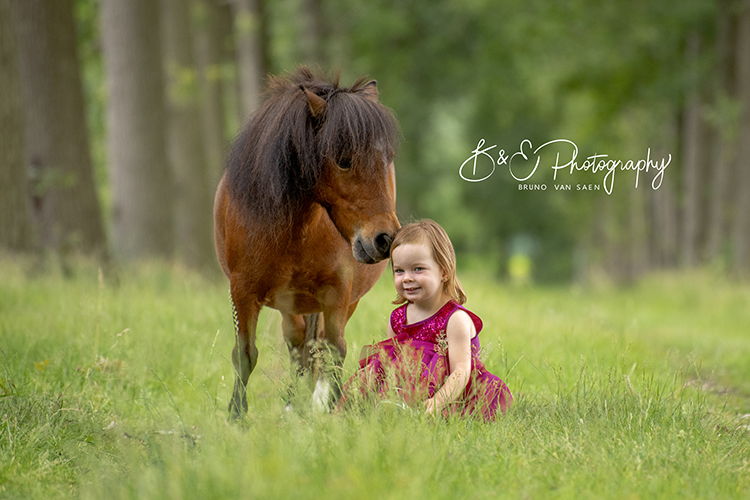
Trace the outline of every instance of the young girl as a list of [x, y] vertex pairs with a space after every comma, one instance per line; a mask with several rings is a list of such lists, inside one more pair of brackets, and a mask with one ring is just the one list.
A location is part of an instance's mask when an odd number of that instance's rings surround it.
[[454, 249], [445, 231], [433, 220], [425, 219], [400, 228], [390, 247], [395, 286], [398, 296], [394, 304], [403, 304], [392, 312], [388, 326], [388, 339], [373, 346], [366, 346], [360, 364], [361, 369], [344, 386], [339, 408], [350, 406], [354, 393], [358, 392], [366, 398], [375, 395], [380, 398], [389, 398], [396, 392], [408, 405], [418, 404], [423, 401], [427, 414], [481, 414], [487, 421], [494, 418], [498, 408], [504, 413], [512, 401], [510, 391], [501, 379], [487, 371], [479, 358], [480, 348], [478, 334], [482, 328], [482, 322], [478, 316], [461, 306], [467, 299], [456, 273], [456, 261]]

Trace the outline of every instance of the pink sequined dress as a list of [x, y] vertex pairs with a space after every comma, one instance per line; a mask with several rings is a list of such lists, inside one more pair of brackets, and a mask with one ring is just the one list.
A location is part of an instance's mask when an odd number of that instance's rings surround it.
[[384, 399], [391, 399], [395, 396], [409, 405], [414, 405], [434, 396], [450, 373], [446, 333], [449, 317], [459, 309], [468, 313], [474, 323], [477, 334], [471, 341], [471, 376], [463, 394], [447, 407], [444, 413], [479, 414], [486, 420], [494, 420], [498, 409], [504, 413], [512, 401], [511, 393], [504, 382], [498, 377], [488, 372], [479, 357], [480, 349], [478, 335], [482, 328], [482, 322], [480, 318], [453, 301], [449, 301], [431, 317], [413, 324], [406, 324], [406, 304], [392, 311], [390, 322], [395, 336], [372, 346], [371, 354], [360, 360], [360, 370], [345, 384], [339, 408], [350, 407], [356, 397]]

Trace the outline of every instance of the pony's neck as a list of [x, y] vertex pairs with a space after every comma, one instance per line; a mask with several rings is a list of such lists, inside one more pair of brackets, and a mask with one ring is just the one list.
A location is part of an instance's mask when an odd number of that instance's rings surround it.
[[269, 231], [268, 237], [274, 241], [276, 245], [283, 248], [289, 245], [295, 245], [301, 238], [305, 238], [307, 233], [311, 231], [326, 219], [330, 220], [327, 210], [321, 205], [313, 200], [309, 200], [288, 215], [288, 219], [285, 221], [284, 228], [278, 228], [274, 231]]

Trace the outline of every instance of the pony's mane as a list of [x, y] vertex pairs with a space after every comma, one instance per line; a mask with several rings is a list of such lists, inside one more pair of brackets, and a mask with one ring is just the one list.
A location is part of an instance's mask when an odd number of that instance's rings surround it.
[[[389, 159], [394, 155], [399, 137], [397, 124], [391, 110], [367, 95], [367, 78], [361, 78], [351, 87], [339, 87], [338, 77], [330, 83], [304, 66], [294, 73], [270, 79], [265, 101], [237, 137], [229, 153], [226, 166], [227, 184], [230, 195], [248, 217], [265, 224], [291, 225], [295, 215], [307, 203], [323, 171], [326, 157], [333, 160], [352, 159], [357, 168], [374, 168], [382, 162], [373, 160], [386, 154]], [[324, 113], [316, 118], [312, 117], [303, 87], [327, 101]]]

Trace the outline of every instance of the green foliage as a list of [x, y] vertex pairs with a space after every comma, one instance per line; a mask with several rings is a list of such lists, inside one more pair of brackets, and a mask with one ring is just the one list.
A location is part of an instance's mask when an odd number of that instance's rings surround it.
[[[528, 1], [456, 1], [363, 3], [351, 8], [346, 2], [331, 0], [328, 14], [340, 21], [338, 42], [350, 50], [344, 64], [348, 73], [369, 73], [380, 80], [382, 100], [397, 112], [405, 138], [397, 164], [400, 215], [405, 219], [431, 216], [445, 226], [461, 253], [487, 255], [506, 254], [514, 237], [529, 235], [538, 243], [534, 259], [535, 279], [542, 282], [567, 281], [573, 278], [576, 252], [585, 241], [593, 239], [586, 233], [607, 200], [603, 191], [593, 194], [520, 191], [504, 165], [499, 165], [494, 175], [481, 183], [464, 183], [456, 173], [481, 138], [511, 154], [525, 138], [537, 145], [563, 137], [579, 145], [579, 163], [594, 153], [626, 158], [645, 154], [646, 148], [659, 148], [677, 157], [678, 145], [663, 132], [675, 120], [690, 89], [705, 88], [713, 79], [716, 2], [705, 0], [654, 2], [594, 2], [585, 0], [559, 3]], [[701, 36], [703, 49], [695, 62], [686, 63], [685, 46], [691, 35]], [[592, 182], [590, 174], [572, 176], [573, 182]], [[626, 195], [615, 202], [625, 208], [631, 203]], [[621, 183], [617, 189], [626, 193], [635, 187]], [[536, 182], [552, 182], [536, 174]], [[678, 165], [669, 174], [679, 175]]]
[[[462, 419], [434, 420], [417, 413], [384, 408], [363, 413], [316, 414], [309, 407], [310, 386], [291, 377], [277, 313], [264, 310], [259, 325], [260, 362], [250, 379], [248, 416], [237, 424], [226, 421], [233, 374], [229, 358], [233, 341], [228, 286], [159, 262], [120, 270], [118, 286], [105, 279], [89, 262], [78, 263], [67, 278], [58, 272], [32, 273], [36, 261], [0, 259], [0, 495], [4, 498], [383, 498], [600, 498], [645, 497], [742, 498], [750, 486], [749, 375], [746, 361], [750, 355], [750, 289], [707, 274], [654, 277], [626, 290], [499, 286], [485, 275], [459, 270], [469, 297], [468, 306], [485, 320], [481, 337], [485, 364], [508, 383], [516, 402], [505, 416], [492, 424]], [[383, 338], [394, 292], [388, 272], [360, 304], [347, 328], [349, 353], [343, 370], [352, 375], [360, 347]], [[285, 411], [289, 385], [299, 388], [293, 411]]]
[[[525, 236], [534, 240], [533, 273], [536, 282], [564, 282], [576, 278], [584, 248], [596, 247], [586, 254], [586, 265], [596, 264], [603, 242], [591, 233], [597, 216], [608, 203], [623, 213], [633, 203], [629, 195], [636, 187], [621, 181], [612, 200], [602, 192], [524, 192], [501, 164], [493, 176], [479, 184], [462, 181], [457, 171], [481, 138], [512, 154], [526, 138], [536, 145], [562, 137], [578, 144], [581, 161], [594, 153], [619, 158], [640, 158], [649, 147], [674, 156], [669, 189], [680, 184], [679, 142], [669, 133], [683, 108], [687, 93], [697, 89], [707, 94], [725, 91], [717, 87], [717, 2], [708, 0], [624, 1], [597, 2], [586, 0], [557, 3], [513, 0], [348, 2], [341, 0], [316, 2], [321, 29], [322, 65], [334, 74], [340, 69], [344, 85], [365, 74], [378, 79], [381, 100], [394, 109], [401, 124], [404, 140], [397, 161], [398, 209], [401, 219], [432, 217], [447, 228], [461, 254], [496, 259], [499, 273], [505, 274], [512, 240]], [[97, 0], [75, 0], [76, 16], [97, 178], [107, 214], [110, 188], [106, 177], [104, 135], [104, 91]], [[309, 13], [300, 0], [265, 2], [266, 55], [271, 73], [285, 72], [306, 61], [300, 35]], [[708, 114], [716, 126], [730, 131], [737, 102], [724, 96]], [[214, 70], [229, 88], [236, 84], [238, 69], [229, 59]], [[226, 91], [228, 138], [237, 133], [236, 100]], [[697, 57], [686, 58], [686, 45], [692, 36], [701, 40]], [[591, 174], [583, 173], [565, 177], [573, 182], [593, 183]], [[616, 233], [622, 223], [615, 218], [603, 221]], [[550, 176], [535, 175], [535, 182], [550, 182]], [[639, 192], [650, 189], [642, 182]], [[182, 79], [190, 83], [190, 71]], [[628, 239], [623, 235], [614, 244]]]

